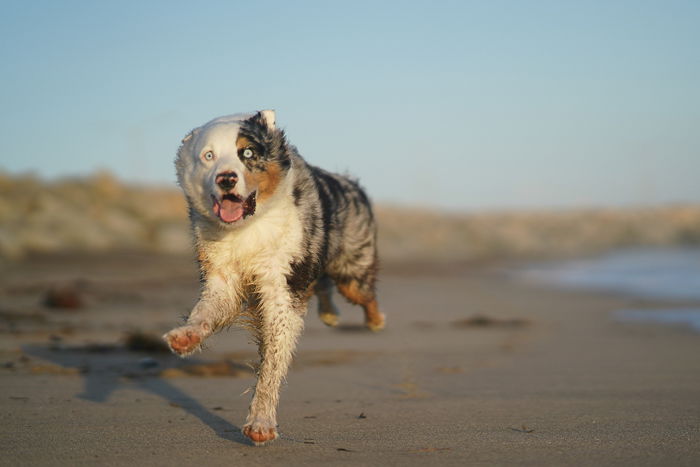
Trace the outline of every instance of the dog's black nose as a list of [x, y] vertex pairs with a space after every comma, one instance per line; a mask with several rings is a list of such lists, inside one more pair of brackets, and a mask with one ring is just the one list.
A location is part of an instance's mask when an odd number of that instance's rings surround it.
[[224, 172], [226, 173], [221, 173], [216, 176], [216, 183], [223, 191], [227, 191], [232, 189], [236, 185], [238, 178], [237, 174], [234, 172]]

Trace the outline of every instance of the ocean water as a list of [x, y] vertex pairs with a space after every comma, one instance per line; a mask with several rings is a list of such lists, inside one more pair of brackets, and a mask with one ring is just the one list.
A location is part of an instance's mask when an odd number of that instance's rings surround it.
[[601, 291], [646, 299], [660, 299], [671, 302], [679, 302], [679, 306], [660, 309], [618, 310], [613, 314], [613, 318], [619, 321], [645, 321], [666, 324], [687, 325], [700, 333], [700, 248], [679, 247], [675, 248], [637, 248], [614, 251], [597, 257], [533, 265], [521, 272], [525, 279], [555, 284], [569, 288]]
[[695, 331], [700, 333], [700, 308], [667, 308], [663, 309], [645, 309], [641, 310], [630, 309], [616, 310], [613, 314], [613, 319], [620, 322], [646, 322], [663, 324], [668, 325], [681, 325], [689, 327]]

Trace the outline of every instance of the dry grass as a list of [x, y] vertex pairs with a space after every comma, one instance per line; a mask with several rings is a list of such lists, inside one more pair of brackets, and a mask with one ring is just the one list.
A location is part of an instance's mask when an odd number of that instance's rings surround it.
[[452, 214], [428, 212], [418, 213], [414, 209], [380, 207], [377, 214], [381, 224], [380, 247], [384, 256], [391, 259], [410, 258], [414, 261], [444, 262], [489, 260], [503, 258], [540, 258], [571, 256], [598, 252], [620, 247], [700, 244], [700, 205], [679, 205], [675, 206], [632, 208], [582, 209], [563, 211], [523, 211], [463, 214]]
[[99, 173], [91, 177], [45, 182], [31, 176], [12, 177], [0, 173], [0, 257], [18, 258], [27, 253], [66, 251], [94, 251], [116, 249], [144, 249], [161, 252], [185, 252], [189, 244], [185, 204], [178, 190], [167, 188], [137, 187], [127, 187], [107, 173]]
[[[551, 257], [585, 254], [623, 246], [700, 244], [700, 204], [646, 208], [602, 209], [559, 211], [523, 211], [468, 214], [451, 214], [396, 207], [378, 206], [376, 210], [380, 225], [380, 249], [384, 263], [448, 263], [510, 258]], [[69, 251], [142, 250], [169, 253], [190, 253], [190, 246], [185, 203], [178, 189], [123, 185], [108, 173], [98, 173], [91, 177], [47, 182], [31, 176], [11, 176], [0, 173], [0, 258], [19, 258], [30, 253]]]

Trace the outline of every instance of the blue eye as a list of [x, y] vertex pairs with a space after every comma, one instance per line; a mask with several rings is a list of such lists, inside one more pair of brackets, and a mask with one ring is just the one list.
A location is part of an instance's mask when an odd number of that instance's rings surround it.
[[209, 151], [203, 155], [204, 160], [209, 161], [211, 161], [215, 159], [213, 152]]
[[254, 152], [251, 148], [247, 148], [243, 150], [242, 154], [244, 158], [249, 158], [253, 157], [254, 153]]

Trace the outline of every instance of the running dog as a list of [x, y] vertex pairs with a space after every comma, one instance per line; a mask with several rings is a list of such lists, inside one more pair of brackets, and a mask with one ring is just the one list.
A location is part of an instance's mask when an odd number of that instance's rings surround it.
[[276, 417], [280, 387], [288, 370], [311, 295], [317, 294], [319, 318], [330, 327], [338, 325], [338, 312], [331, 298], [333, 283], [347, 300], [364, 308], [366, 326], [376, 332], [384, 327], [385, 317], [378, 309], [375, 293], [377, 270], [377, 251], [376, 224], [368, 197], [356, 181], [323, 170], [308, 164], [288, 142], [284, 131], [275, 127], [275, 111], [266, 110], [251, 114], [239, 114], [217, 118], [194, 130], [183, 139], [175, 161], [178, 181], [186, 197], [200, 272], [201, 293], [185, 324], [165, 334], [164, 338], [174, 353], [184, 357], [199, 349], [206, 338], [216, 331], [233, 324], [241, 325], [249, 329], [258, 345], [260, 361], [256, 368], [257, 381], [243, 433], [258, 446], [277, 438]]

